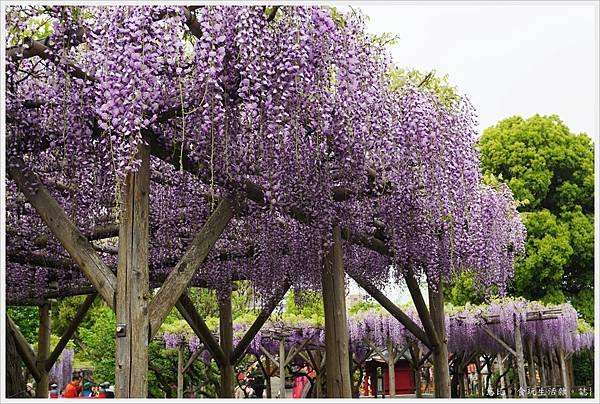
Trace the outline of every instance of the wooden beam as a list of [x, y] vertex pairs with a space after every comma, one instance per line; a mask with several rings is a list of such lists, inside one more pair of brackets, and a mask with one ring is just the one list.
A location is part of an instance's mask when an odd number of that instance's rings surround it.
[[286, 398], [285, 381], [285, 363], [286, 359], [285, 346], [285, 337], [281, 336], [283, 337], [279, 341], [279, 368], [280, 390], [280, 394], [279, 398], [282, 399]]
[[261, 344], [260, 349], [262, 353], [263, 351], [263, 354], [273, 362], [274, 366], [278, 367], [277, 360], [270, 352], [268, 352]]
[[108, 306], [114, 309], [114, 301], [116, 277], [99, 256], [92, 245], [72, 222], [64, 211], [41, 183], [38, 177], [26, 167], [22, 159], [13, 156], [7, 164], [7, 169], [10, 176], [16, 183], [18, 187], [38, 213], [42, 219], [65, 248], [69, 254], [102, 297], [106, 302]]
[[349, 268], [346, 268], [346, 273], [361, 287], [380, 304], [409, 331], [426, 346], [430, 349], [432, 349], [432, 345], [427, 335], [423, 329], [407, 315], [395, 304], [389, 299], [365, 277], [356, 273]]
[[205, 348], [200, 349], [199, 347], [193, 354], [192, 354], [183, 368], [183, 373], [186, 373], [188, 369], [192, 366], [194, 362], [200, 355], [204, 350]]
[[482, 324], [480, 326], [483, 331], [493, 339], [495, 340], [501, 345], [511, 354], [515, 356], [516, 356], [516, 352], [514, 349], [498, 336], [491, 331], [487, 326]]
[[432, 349], [436, 350], [440, 346], [441, 341], [433, 321], [432, 316], [426, 304], [419, 285], [411, 268], [407, 268], [404, 273], [404, 277], [409, 291], [411, 295], [415, 308], [423, 326], [423, 328], [429, 340]]
[[204, 344], [218, 364], [226, 362], [227, 358], [206, 324], [195, 308], [193, 303], [185, 292], [180, 298], [176, 305], [176, 307], [183, 317], [188, 323], [194, 332]]
[[537, 391], [536, 370], [534, 356], [532, 339], [529, 336], [526, 340], [526, 349], [528, 360], [528, 367], [529, 385], [532, 390], [532, 394], [534, 398], [537, 397]]
[[334, 398], [351, 398], [352, 394], [350, 381], [349, 338], [345, 298], [345, 291], [343, 257], [341, 232], [339, 226], [334, 226], [332, 234], [333, 241], [329, 251], [326, 256], [322, 273], [322, 291], [325, 313], [325, 349], [327, 357], [326, 364], [326, 380], [328, 396]]
[[30, 345], [22, 334], [17, 326], [11, 318], [6, 313], [6, 319], [7, 327], [13, 334], [15, 338], [16, 346], [18, 352], [26, 366], [36, 381], [39, 381], [41, 378], [41, 373], [36, 365], [37, 359], [35, 354], [33, 350]]
[[46, 301], [46, 303], [38, 307], [39, 315], [38, 346], [37, 345], [36, 366], [40, 373], [40, 379], [37, 381], [35, 390], [36, 398], [47, 398], [49, 385], [48, 380], [48, 372], [45, 365], [46, 359], [48, 358], [50, 346], [51, 327], [50, 310], [50, 303]]
[[116, 398], [146, 398], [148, 389], [148, 343], [150, 339], [149, 333], [148, 300], [150, 295], [149, 286], [149, 268], [148, 264], [149, 232], [150, 155], [147, 147], [139, 144], [136, 158], [142, 161], [137, 172], [131, 172], [126, 175], [122, 190], [119, 237], [119, 249], [117, 269], [116, 312], [117, 327], [123, 327], [123, 333], [117, 333], [116, 342], [116, 353], [115, 394]]
[[93, 303], [97, 296], [97, 292], [96, 293], [88, 295], [87, 297], [70, 322], [67, 328], [62, 334], [61, 338], [48, 358], [46, 362], [46, 370], [49, 371], [56, 362], [56, 361], [79, 326]]
[[196, 236], [181, 259], [170, 273], [160, 289], [149, 304], [150, 330], [150, 337], [154, 336], [167, 316], [170, 311], [188, 286], [193, 276], [212, 248], [224, 230], [234, 214], [233, 206], [229, 200], [223, 199]]

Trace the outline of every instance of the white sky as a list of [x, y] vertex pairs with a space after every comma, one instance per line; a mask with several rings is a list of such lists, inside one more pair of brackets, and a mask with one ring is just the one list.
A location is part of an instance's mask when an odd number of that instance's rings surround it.
[[[479, 113], [480, 131], [513, 114], [528, 117], [536, 113], [558, 115], [574, 133], [585, 132], [594, 138], [598, 108], [596, 100], [598, 70], [595, 31], [598, 3], [568, 2], [491, 3], [471, 2], [424, 2], [420, 3], [384, 2], [352, 3], [353, 8], [360, 9], [370, 17], [368, 28], [373, 33], [389, 32], [400, 36], [398, 43], [389, 48], [398, 66], [428, 71], [434, 69], [441, 74], [448, 74], [450, 82], [458, 87], [460, 92], [468, 96]], [[337, 7], [347, 10], [340, 2]]]

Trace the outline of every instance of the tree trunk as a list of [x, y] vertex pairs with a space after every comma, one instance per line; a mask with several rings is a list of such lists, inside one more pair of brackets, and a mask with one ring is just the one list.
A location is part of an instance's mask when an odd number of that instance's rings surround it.
[[231, 290], [230, 288], [221, 296], [219, 296], [219, 306], [220, 320], [219, 324], [220, 328], [220, 342], [223, 353], [225, 354], [226, 362], [219, 365], [221, 380], [221, 393], [220, 398], [232, 398], [234, 394], [234, 375], [233, 366], [231, 362], [231, 356], [233, 348], [233, 334], [232, 311]]
[[437, 398], [451, 398], [450, 383], [450, 376], [449, 371], [447, 337], [445, 327], [443, 287], [440, 279], [437, 284], [437, 290], [433, 290], [433, 288], [429, 287], [429, 302], [431, 317], [440, 342], [439, 346], [435, 348], [433, 354], [435, 391]]
[[48, 372], [46, 369], [45, 362], [48, 358], [50, 353], [50, 338], [51, 332], [50, 307], [50, 303], [45, 303], [39, 307], [39, 327], [38, 340], [37, 361], [36, 365], [40, 373], [40, 378], [37, 382], [35, 392], [37, 398], [48, 398], [48, 390], [49, 386], [48, 379]]
[[7, 398], [26, 398], [26, 384], [22, 370], [22, 361], [17, 350], [15, 336], [11, 328], [6, 326], [6, 372], [5, 376], [6, 386], [6, 394]]
[[349, 339], [346, 313], [343, 256], [341, 234], [339, 226], [333, 226], [333, 244], [325, 259], [325, 263], [322, 275], [322, 291], [325, 310], [325, 339], [327, 396], [331, 398], [351, 398], [351, 387], [349, 369], [349, 359], [348, 355]]
[[117, 319], [115, 391], [116, 398], [146, 398], [148, 386], [147, 374], [148, 366], [149, 320], [148, 316], [149, 282], [148, 256], [149, 236], [149, 200], [150, 166], [148, 148], [140, 145], [137, 156], [142, 162], [137, 172], [127, 174], [123, 186], [119, 234], [116, 298], [116, 315]]

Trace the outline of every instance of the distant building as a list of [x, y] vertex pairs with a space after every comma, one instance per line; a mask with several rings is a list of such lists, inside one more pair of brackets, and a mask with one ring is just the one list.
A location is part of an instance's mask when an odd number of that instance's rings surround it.
[[355, 293], [351, 294], [346, 295], [346, 307], [349, 308], [353, 306], [354, 304], [367, 300], [367, 295], [366, 295]]

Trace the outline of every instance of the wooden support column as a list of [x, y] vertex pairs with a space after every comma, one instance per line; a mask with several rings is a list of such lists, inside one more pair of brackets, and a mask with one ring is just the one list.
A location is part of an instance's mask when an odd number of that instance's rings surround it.
[[[441, 279], [437, 282], [437, 289], [435, 290], [429, 286], [429, 308], [431, 319], [434, 325], [436, 338], [435, 339], [438, 344], [433, 351], [434, 371], [434, 380], [435, 384], [436, 398], [451, 398], [450, 381], [450, 377], [448, 359], [448, 352], [447, 339], [445, 327], [444, 300], [443, 293], [443, 287]], [[430, 337], [430, 340], [434, 339]]]
[[390, 398], [395, 398], [396, 396], [395, 370], [396, 355], [393, 344], [391, 338], [388, 338], [387, 343], [387, 352], [388, 350], [387, 357], [388, 370], [389, 386], [389, 394]]
[[231, 288], [226, 291], [221, 292], [218, 297], [219, 303], [219, 309], [220, 319], [219, 323], [220, 333], [220, 343], [221, 349], [224, 354], [226, 361], [219, 364], [221, 385], [221, 391], [220, 398], [232, 398], [234, 391], [234, 376], [233, 365], [231, 361], [231, 357], [233, 349], [233, 330], [232, 313]]
[[525, 369], [525, 362], [523, 348], [523, 342], [521, 332], [521, 322], [517, 315], [513, 313], [514, 331], [515, 346], [516, 356], [516, 361], [518, 374], [518, 378], [519, 384], [518, 393], [520, 398], [527, 398], [527, 383]]
[[529, 381], [529, 385], [532, 390], [533, 397], [537, 397], [537, 390], [536, 371], [534, 358], [534, 354], [533, 343], [531, 338], [527, 338], [526, 341], [527, 345], [528, 361]]
[[271, 362], [270, 360], [267, 356], [265, 359], [265, 367], [266, 373], [265, 371], [266, 385], [266, 392], [267, 398], [272, 398], [272, 394], [271, 375]]
[[286, 360], [285, 347], [285, 339], [283, 335], [279, 342], [279, 367], [280, 389], [280, 394], [279, 398], [286, 398], [285, 383], [285, 364]]
[[183, 398], [184, 386], [184, 355], [185, 347], [183, 343], [181, 343], [178, 348], [178, 358], [177, 381], [177, 398]]
[[325, 263], [322, 274], [322, 291], [325, 313], [325, 340], [326, 362], [326, 374], [327, 396], [331, 398], [351, 398], [351, 387], [349, 369], [349, 358], [348, 353], [349, 339], [345, 298], [345, 291], [342, 244], [340, 228], [336, 225], [333, 229], [333, 243], [325, 259]]
[[570, 398], [570, 391], [571, 387], [568, 375], [567, 370], [564, 351], [559, 348], [556, 353], [557, 353], [557, 357], [559, 361], [561, 372], [562, 384], [564, 388], [565, 392], [565, 398]]
[[35, 390], [36, 398], [48, 398], [48, 389], [49, 385], [48, 380], [48, 372], [46, 369], [46, 361], [49, 355], [50, 345], [51, 326], [50, 315], [50, 303], [47, 302], [40, 306], [39, 307], [39, 323], [38, 342], [36, 362], [36, 366], [40, 373], [40, 377], [37, 381]]
[[[503, 360], [502, 356], [499, 352], [496, 357], [496, 359], [498, 363], [498, 370], [500, 375], [504, 374], [503, 364]], [[501, 393], [502, 396], [507, 397], [508, 395], [506, 389], [506, 384], [505, 377], [501, 377], [500, 379]]]
[[122, 189], [119, 236], [117, 276], [116, 309], [117, 332], [116, 337], [116, 353], [115, 394], [117, 398], [147, 398], [148, 349], [149, 335], [148, 302], [150, 296], [149, 287], [148, 253], [149, 237], [149, 155], [147, 147], [140, 145], [137, 156], [142, 162], [137, 172], [127, 174]]

